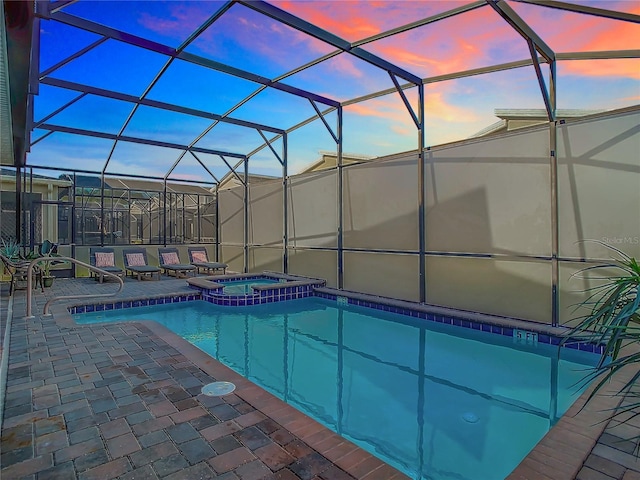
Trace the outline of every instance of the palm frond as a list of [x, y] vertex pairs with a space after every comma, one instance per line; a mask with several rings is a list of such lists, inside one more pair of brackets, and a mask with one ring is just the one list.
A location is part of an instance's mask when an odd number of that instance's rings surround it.
[[[616, 394], [625, 398], [640, 398], [636, 385], [640, 378], [640, 351], [637, 347], [640, 342], [640, 266], [636, 260], [617, 248], [599, 241], [591, 241], [604, 246], [615, 253], [615, 258], [597, 265], [591, 265], [577, 272], [572, 276], [603, 282], [595, 286], [587, 288], [580, 292], [587, 294], [587, 298], [575, 306], [575, 311], [580, 309], [585, 310], [586, 314], [574, 318], [575, 325], [569, 329], [561, 345], [577, 340], [591, 342], [602, 346], [602, 353], [596, 365], [584, 378], [585, 382], [590, 384], [596, 382], [585, 403], [584, 407], [624, 369], [635, 367], [635, 373], [619, 387]], [[640, 414], [637, 410], [640, 406], [640, 402], [628, 402], [613, 409], [612, 418], [632, 413], [632, 416], [621, 421], [628, 421]], [[629, 354], [625, 348], [631, 345], [637, 346]], [[640, 446], [640, 435], [633, 440]], [[601, 272], [605, 275], [593, 275]]]

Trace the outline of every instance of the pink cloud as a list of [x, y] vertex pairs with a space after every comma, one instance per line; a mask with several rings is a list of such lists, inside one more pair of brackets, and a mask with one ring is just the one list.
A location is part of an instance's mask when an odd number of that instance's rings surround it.
[[[532, 27], [550, 47], [559, 53], [570, 52], [609, 51], [636, 49], [640, 47], [640, 25], [632, 23], [574, 13], [535, 7], [522, 4], [514, 4], [514, 8]], [[615, 77], [640, 78], [640, 68], [638, 68], [638, 60], [628, 60], [578, 61], [562, 62], [561, 65], [565, 72], [588, 77]], [[605, 7], [609, 9], [617, 9], [640, 15], [640, 6], [635, 2], [610, 2]]]
[[459, 123], [472, 123], [478, 120], [477, 114], [471, 109], [462, 108], [447, 102], [445, 96], [445, 92], [442, 91], [438, 92], [425, 93], [425, 105], [426, 119], [432, 122], [435, 120], [440, 121]]
[[354, 58], [347, 54], [341, 54], [327, 61], [330, 69], [338, 73], [343, 75], [347, 75], [353, 78], [359, 78], [363, 77], [363, 72], [357, 68], [354, 62]]
[[281, 2], [274, 2], [278, 7], [342, 38], [349, 39], [360, 39], [374, 34], [380, 32], [380, 27], [374, 22], [357, 14], [357, 2], [340, 2], [339, 5], [335, 2], [310, 2], [285, 1]]
[[[422, 77], [441, 75], [499, 63], [528, 58], [529, 54], [525, 41], [488, 6], [366, 45], [365, 49]], [[334, 48], [301, 32], [281, 24], [240, 5], [235, 5], [194, 43], [200, 50], [225, 63], [233, 63], [236, 46], [286, 70], [334, 50]], [[279, 7], [343, 38], [355, 40], [449, 9], [464, 3], [447, 1], [413, 2], [362, 1], [354, 2], [318, 1], [310, 2], [286, 0], [273, 2]], [[518, 13], [557, 51], [590, 51], [638, 48], [640, 26], [627, 22], [620, 22], [523, 4], [514, 4]], [[151, 30], [182, 41], [214, 11], [209, 2], [184, 2], [170, 5], [170, 17], [163, 17], [142, 13], [139, 23]], [[634, 61], [612, 61], [604, 71], [591, 67], [592, 62], [569, 62], [567, 69], [584, 76], [623, 76], [638, 79], [638, 70]], [[360, 68], [359, 61], [342, 54], [326, 62], [325, 68], [330, 72], [337, 72], [348, 79], [366, 82], [368, 75]], [[626, 9], [639, 14], [640, 6]]]
[[[383, 118], [393, 123], [390, 128], [400, 135], [416, 135], [416, 128], [404, 104], [397, 95], [388, 95], [386, 96], [351, 105], [345, 108], [346, 112], [360, 116]], [[425, 92], [425, 99], [426, 121], [430, 124], [443, 122], [462, 123], [473, 123], [478, 121], [478, 115], [471, 109], [463, 108], [449, 103], [446, 99], [446, 92], [441, 88], [439, 91]]]
[[587, 77], [623, 77], [635, 79], [640, 79], [640, 60], [636, 59], [614, 59], [610, 60], [593, 60], [565, 61], [561, 62], [561, 74], [579, 75]]
[[184, 40], [212, 14], [211, 8], [206, 8], [208, 2], [197, 2], [177, 3], [171, 3], [169, 10], [169, 16], [159, 16], [153, 15], [147, 12], [142, 12], [138, 19], [138, 23], [145, 28], [149, 30], [177, 40]]
[[490, 8], [484, 7], [439, 22], [377, 41], [364, 47], [386, 59], [422, 77], [428, 77], [457, 72], [489, 65], [527, 58], [528, 49], [524, 40], [520, 37]]
[[469, 2], [462, 0], [396, 1], [343, 1], [339, 2], [330, 0], [308, 2], [291, 0], [277, 1], [272, 2], [280, 8], [349, 41], [356, 41], [413, 21], [431, 16], [464, 4]]

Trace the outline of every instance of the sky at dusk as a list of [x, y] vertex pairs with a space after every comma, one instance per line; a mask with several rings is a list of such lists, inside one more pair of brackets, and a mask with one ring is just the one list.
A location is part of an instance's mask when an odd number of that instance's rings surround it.
[[[432, 83], [431, 78], [479, 68], [530, 59], [527, 43], [488, 5], [376, 41], [363, 43], [361, 48], [425, 80], [426, 145], [433, 146], [468, 138], [498, 120], [493, 110], [545, 108], [533, 66]], [[387, 72], [245, 6], [236, 4], [184, 48], [185, 52], [343, 103], [394, 87]], [[145, 98], [287, 130], [312, 118], [316, 113], [309, 100], [176, 58], [148, 92]], [[100, 172], [109, 158], [106, 172], [163, 176], [184, 153], [176, 149], [130, 143], [111, 140], [57, 132], [42, 138], [48, 131], [34, 129], [28, 165], [63, 166]], [[183, 47], [189, 36], [224, 5], [217, 1], [79, 1], [63, 8], [62, 13], [82, 18], [173, 48]], [[272, 1], [275, 6], [352, 43], [372, 36], [465, 5], [468, 1], [299, 1]], [[507, 4], [557, 53], [640, 50], [640, 25], [511, 1]], [[558, 109], [609, 110], [638, 104], [640, 97], [640, 59], [558, 61], [557, 68], [557, 105]], [[111, 38], [45, 76], [49, 79], [60, 79], [136, 96], [144, 94], [169, 58]], [[262, 147], [264, 139], [256, 130], [222, 122], [211, 128], [212, 120], [140, 105], [122, 135], [247, 155]], [[344, 106], [344, 153], [379, 156], [415, 149], [419, 143], [416, 128], [399, 95], [395, 93]], [[50, 118], [45, 123], [113, 134], [119, 134], [132, 110], [133, 103], [88, 94]], [[40, 21], [40, 69], [42, 73], [102, 37], [53, 20]], [[320, 157], [321, 151], [336, 151], [335, 141], [318, 119], [291, 132], [288, 138], [289, 172], [295, 173]], [[34, 105], [34, 122], [38, 122], [78, 96], [79, 92], [42, 84]], [[281, 166], [269, 148], [263, 148], [250, 158], [250, 172], [280, 176]], [[212, 181], [193, 155], [184, 154], [170, 177]], [[640, 15], [639, 1], [570, 1], [571, 3]], [[195, 153], [219, 179], [229, 170], [222, 160], [215, 155]], [[294, 69], [327, 55], [331, 57], [297, 73]], [[405, 91], [410, 102], [417, 105], [417, 87]], [[335, 129], [336, 112], [326, 115], [327, 122]], [[281, 155], [283, 141], [277, 140], [273, 147]], [[547, 77], [549, 68], [543, 63], [542, 70]], [[275, 134], [263, 132], [270, 140]], [[320, 111], [328, 108], [317, 102]]]

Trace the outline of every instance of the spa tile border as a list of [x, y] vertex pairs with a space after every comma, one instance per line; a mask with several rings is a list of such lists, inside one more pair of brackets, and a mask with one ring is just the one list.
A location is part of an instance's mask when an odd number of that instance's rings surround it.
[[200, 293], [185, 294], [157, 296], [146, 298], [118, 300], [109, 302], [73, 305], [67, 307], [70, 314], [79, 314], [124, 309], [137, 307], [158, 305], [189, 302], [188, 301], [200, 300]]
[[[326, 280], [263, 272], [263, 274], [245, 274], [232, 276], [226, 275], [192, 279], [188, 280], [189, 288], [199, 290], [202, 300], [216, 305], [225, 306], [250, 306], [310, 297], [314, 295], [314, 289], [326, 286]], [[225, 283], [235, 280], [259, 280], [262, 279], [278, 280], [278, 283], [253, 286], [253, 294], [236, 295], [224, 294], [223, 290]]]

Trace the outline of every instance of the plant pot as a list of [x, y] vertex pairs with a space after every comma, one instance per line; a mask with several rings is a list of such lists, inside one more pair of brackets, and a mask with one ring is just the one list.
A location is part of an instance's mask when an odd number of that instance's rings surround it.
[[43, 279], [43, 286], [46, 287], [50, 287], [54, 284], [53, 283], [55, 277], [51, 276], [43, 276], [42, 281]]

